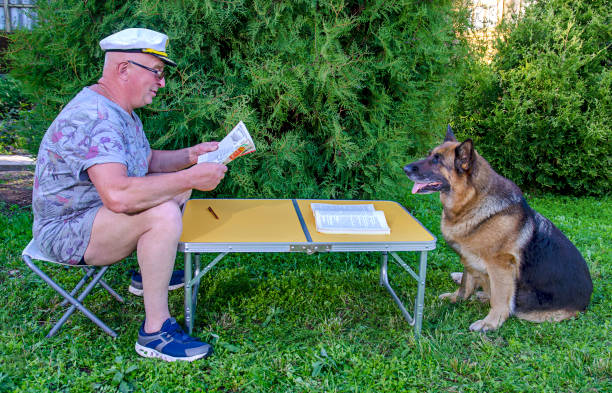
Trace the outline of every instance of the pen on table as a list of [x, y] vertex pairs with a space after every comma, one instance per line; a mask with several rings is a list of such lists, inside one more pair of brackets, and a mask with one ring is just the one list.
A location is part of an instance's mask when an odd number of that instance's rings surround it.
[[217, 215], [209, 205], [208, 210], [214, 217], [214, 218], [218, 220], [220, 218]]

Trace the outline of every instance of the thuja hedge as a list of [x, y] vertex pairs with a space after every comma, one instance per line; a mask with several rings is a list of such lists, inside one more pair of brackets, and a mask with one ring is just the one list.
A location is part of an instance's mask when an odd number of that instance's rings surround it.
[[154, 149], [174, 149], [205, 140], [219, 140], [240, 120], [244, 121], [255, 140], [258, 152], [231, 162], [228, 176], [217, 190], [219, 196], [257, 197], [390, 198], [402, 193], [406, 184], [401, 168], [409, 155], [425, 149], [448, 121], [449, 106], [465, 50], [463, 42], [457, 39], [455, 29], [462, 28], [451, 1], [345, 1], [339, 0], [317, 1], [236, 0], [232, 1], [100, 1], [62, 0], [39, 3], [37, 27], [31, 32], [16, 32], [9, 50], [12, 74], [22, 80], [35, 106], [23, 125], [29, 129], [32, 149], [36, 149], [42, 135], [62, 106], [84, 86], [95, 83], [101, 72], [103, 55], [97, 44], [102, 37], [127, 27], [146, 27], [163, 31], [170, 36], [169, 52], [179, 66], [168, 75], [167, 84], [153, 104], [138, 111]]
[[612, 151], [611, 147], [612, 125], [612, 19], [609, 1], [563, 0], [538, 0], [517, 23], [505, 26], [505, 39], [497, 42], [497, 53], [491, 65], [475, 62], [463, 81], [454, 119], [456, 128], [462, 136], [475, 138], [477, 148], [497, 170], [525, 188], [572, 194], [605, 194], [611, 192]]

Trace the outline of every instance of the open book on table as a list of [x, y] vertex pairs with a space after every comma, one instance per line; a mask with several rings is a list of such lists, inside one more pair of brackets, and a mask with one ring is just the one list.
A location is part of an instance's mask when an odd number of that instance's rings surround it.
[[255, 151], [255, 145], [246, 127], [241, 120], [224, 139], [219, 144], [217, 150], [203, 154], [198, 157], [198, 163], [210, 162], [226, 164], [238, 157]]
[[373, 204], [343, 205], [319, 203], [311, 203], [311, 208], [313, 212], [317, 231], [326, 234], [390, 234], [390, 230], [385, 218], [384, 212], [375, 210]]

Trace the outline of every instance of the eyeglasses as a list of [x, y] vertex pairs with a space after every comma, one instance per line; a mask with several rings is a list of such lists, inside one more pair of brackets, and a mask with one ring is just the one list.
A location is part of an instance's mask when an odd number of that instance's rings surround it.
[[131, 60], [128, 60], [128, 62], [135, 65], [145, 69], [155, 74], [158, 80], [161, 80], [165, 78], [165, 71], [161, 71], [144, 65], [138, 63]]

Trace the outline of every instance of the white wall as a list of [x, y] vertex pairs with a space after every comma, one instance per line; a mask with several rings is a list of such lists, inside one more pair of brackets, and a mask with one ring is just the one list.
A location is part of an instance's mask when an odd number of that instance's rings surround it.
[[525, 7], [536, 1], [534, 0], [470, 0], [472, 11], [472, 26], [474, 30], [492, 29], [503, 20], [524, 11]]
[[0, 31], [13, 31], [17, 29], [30, 29], [32, 26], [32, 15], [35, 11], [34, 4], [35, 0], [0, 0]]

